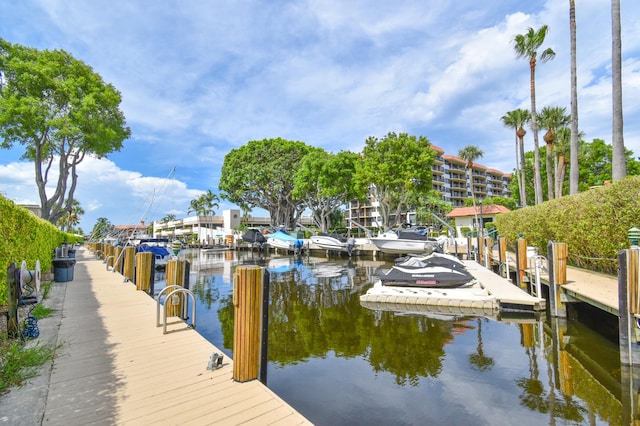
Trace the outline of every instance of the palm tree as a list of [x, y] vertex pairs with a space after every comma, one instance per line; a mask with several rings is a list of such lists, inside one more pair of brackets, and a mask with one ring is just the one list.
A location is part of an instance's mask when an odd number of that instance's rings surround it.
[[571, 66], [571, 128], [570, 151], [570, 167], [569, 190], [569, 194], [577, 194], [579, 191], [579, 172], [578, 149], [578, 105], [577, 90], [576, 41], [575, 0], [569, 0], [570, 10], [570, 22]]
[[623, 134], [622, 86], [621, 31], [620, 4], [620, 0], [612, 0], [612, 62], [613, 122], [612, 127], [613, 131], [612, 140], [612, 181], [623, 179], [626, 175], [626, 158]]
[[[200, 216], [208, 217], [215, 214], [215, 210], [219, 207], [219, 202], [220, 200], [217, 194], [214, 194], [211, 190], [207, 190], [205, 193], [191, 200], [189, 209], [188, 209], [187, 213], [195, 212], [198, 217], [198, 227], [200, 230]], [[207, 232], [207, 240], [209, 239], [208, 230]], [[208, 222], [206, 228], [209, 229]]]
[[562, 107], [555, 107], [545, 106], [541, 111], [539, 116], [540, 126], [547, 130], [543, 138], [547, 146], [546, 153], [547, 182], [548, 196], [549, 201], [554, 198], [554, 179], [553, 156], [553, 146], [557, 138], [557, 131], [569, 124], [572, 117], [566, 114], [566, 108]]
[[[477, 146], [473, 145], [469, 145], [464, 147], [458, 151], [458, 156], [467, 163], [469, 186], [470, 186], [474, 211], [476, 222], [478, 225], [478, 218], [476, 209], [475, 194], [472, 175], [473, 162], [484, 155], [483, 151]], [[482, 226], [480, 225], [479, 229], [482, 229]]]
[[[534, 159], [535, 167], [534, 184], [535, 200], [536, 204], [542, 203], [542, 187], [540, 169], [538, 134], [538, 130], [536, 113], [535, 80], [535, 70], [538, 54], [538, 50], [545, 40], [548, 29], [547, 25], [543, 25], [537, 31], [530, 27], [525, 34], [519, 34], [514, 37], [514, 48], [517, 58], [524, 58], [529, 60], [530, 70], [531, 113], [531, 127], [533, 131], [534, 141]], [[543, 63], [554, 58], [556, 53], [550, 48], [546, 48], [540, 55], [540, 59]]]
[[[507, 113], [501, 119], [505, 127], [513, 128], [515, 130], [516, 146], [516, 173], [518, 181], [520, 196], [520, 202], [522, 207], [527, 207], [526, 194], [525, 169], [524, 143], [523, 139], [526, 134], [524, 129], [524, 125], [528, 124], [531, 119], [531, 115], [527, 109], [517, 109]], [[520, 168], [518, 168], [518, 160], [520, 163]]]

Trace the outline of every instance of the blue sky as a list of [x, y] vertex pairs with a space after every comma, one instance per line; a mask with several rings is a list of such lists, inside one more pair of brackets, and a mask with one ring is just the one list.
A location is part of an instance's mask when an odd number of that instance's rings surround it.
[[[98, 217], [105, 217], [115, 224], [149, 222], [171, 213], [184, 218], [190, 200], [209, 188], [216, 192], [225, 153], [250, 141], [279, 137], [296, 140], [334, 152], [347, 149], [359, 153], [367, 136], [382, 137], [390, 131], [426, 136], [432, 143], [455, 155], [465, 145], [476, 144], [485, 152], [479, 163], [510, 173], [515, 165], [514, 134], [501, 125], [500, 117], [510, 110], [530, 107], [528, 61], [515, 58], [511, 42], [513, 36], [546, 23], [550, 29], [545, 46], [556, 50], [555, 60], [537, 66], [537, 108], [548, 105], [570, 107], [568, 1], [520, 1], [511, 0], [463, 1], [346, 1], [328, 0], [268, 1], [246, 0], [211, 1], [75, 0], [0, 0], [0, 38], [40, 49], [63, 49], [86, 63], [123, 94], [122, 109], [133, 134], [121, 151], [102, 160], [88, 159], [81, 165], [77, 197], [86, 212], [80, 225], [89, 232]], [[611, 142], [611, 16], [609, 0], [582, 0], [577, 2], [579, 126], [587, 141], [598, 138]], [[640, 2], [622, 1], [624, 126], [626, 147], [640, 156], [640, 35]], [[20, 203], [39, 204], [32, 165], [19, 161], [21, 150], [0, 150], [0, 193]], [[527, 151], [534, 148], [530, 130], [525, 139]], [[233, 206], [223, 201], [218, 213]]]

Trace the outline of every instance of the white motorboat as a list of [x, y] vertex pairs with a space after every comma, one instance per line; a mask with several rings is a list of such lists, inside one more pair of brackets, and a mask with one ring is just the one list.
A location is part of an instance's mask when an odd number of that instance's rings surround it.
[[351, 237], [348, 238], [338, 234], [332, 233], [321, 233], [317, 235], [311, 236], [310, 240], [312, 244], [326, 250], [345, 252], [351, 254], [356, 244], [355, 238]]
[[390, 230], [369, 239], [382, 253], [397, 254], [406, 254], [410, 253], [421, 254], [429, 254], [433, 252], [442, 250], [442, 243], [436, 239], [431, 238], [415, 231], [397, 229], [399, 230]]

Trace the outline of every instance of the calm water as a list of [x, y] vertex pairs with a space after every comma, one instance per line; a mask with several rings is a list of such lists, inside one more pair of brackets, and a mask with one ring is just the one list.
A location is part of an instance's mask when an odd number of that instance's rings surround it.
[[627, 413], [631, 397], [622, 397], [621, 372], [617, 344], [575, 321], [523, 318], [492, 318], [431, 316], [371, 310], [360, 306], [359, 297], [371, 284], [372, 275], [377, 268], [391, 267], [390, 263], [361, 258], [305, 257], [299, 259], [256, 252], [197, 253], [186, 251], [180, 254], [191, 261], [191, 288], [197, 295], [197, 331], [231, 357], [233, 346], [233, 271], [239, 264], [255, 264], [266, 267], [270, 272], [269, 351], [267, 385], [316, 425], [366, 424], [403, 425], [606, 425], [629, 424]]

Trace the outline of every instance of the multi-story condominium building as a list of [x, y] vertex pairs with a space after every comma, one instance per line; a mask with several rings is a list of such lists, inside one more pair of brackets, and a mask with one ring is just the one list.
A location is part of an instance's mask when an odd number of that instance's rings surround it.
[[[443, 149], [434, 145], [430, 147], [437, 153], [432, 168], [432, 179], [433, 189], [439, 191], [443, 200], [457, 207], [464, 205], [464, 200], [472, 195], [471, 188], [469, 187], [468, 172], [465, 161], [459, 157], [445, 153]], [[508, 187], [511, 180], [511, 175], [495, 169], [488, 168], [482, 164], [474, 163], [472, 169], [472, 179], [473, 190], [478, 201], [491, 197], [512, 197], [511, 192]], [[351, 202], [347, 216], [349, 220], [365, 227], [375, 227], [380, 225], [380, 217], [377, 211], [378, 204], [376, 200], [370, 200], [364, 203], [355, 201]]]

